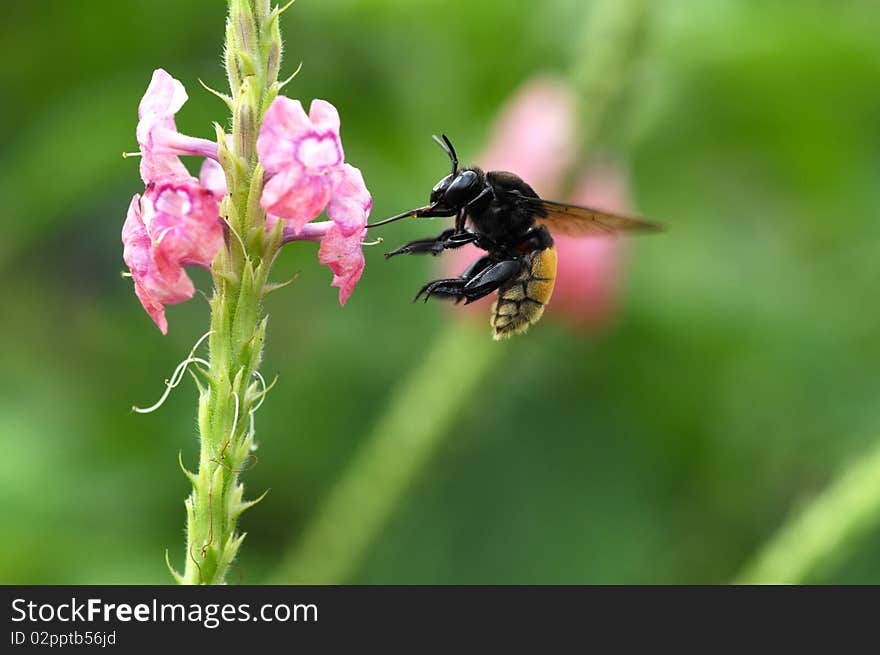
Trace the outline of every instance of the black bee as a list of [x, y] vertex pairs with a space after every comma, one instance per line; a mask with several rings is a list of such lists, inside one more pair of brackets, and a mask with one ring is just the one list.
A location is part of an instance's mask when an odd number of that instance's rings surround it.
[[436, 254], [471, 243], [488, 252], [472, 264], [459, 277], [431, 281], [420, 289], [414, 300], [424, 295], [425, 303], [432, 295], [470, 303], [497, 290], [498, 298], [492, 308], [491, 322], [496, 340], [524, 332], [541, 317], [552, 295], [556, 278], [557, 256], [551, 232], [568, 235], [582, 236], [658, 230], [658, 224], [587, 208], [543, 199], [517, 175], [504, 171], [484, 171], [477, 167], [460, 168], [453, 145], [445, 135], [440, 140], [435, 134], [434, 139], [447, 154], [452, 164], [452, 172], [437, 183], [432, 190], [429, 204], [367, 226], [371, 228], [409, 217], [455, 217], [455, 226], [440, 233], [437, 237], [412, 241], [386, 254], [386, 259], [401, 254]]

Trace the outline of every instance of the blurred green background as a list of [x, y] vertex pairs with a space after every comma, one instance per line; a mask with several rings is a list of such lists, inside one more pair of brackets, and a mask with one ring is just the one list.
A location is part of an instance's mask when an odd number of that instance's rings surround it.
[[[597, 148], [628, 165], [635, 209], [669, 225], [664, 235], [632, 242], [619, 311], [610, 330], [592, 336], [551, 321], [500, 347], [506, 350], [484, 380], [485, 390], [458, 414], [441, 445], [348, 581], [359, 583], [712, 583], [729, 581], [784, 521], [880, 439], [880, 311], [877, 304], [880, 189], [880, 9], [874, 1], [841, 2], [655, 1], [631, 77], [603, 123]], [[170, 333], [162, 338], [123, 279], [119, 233], [131, 195], [141, 189], [136, 160], [119, 156], [135, 148], [136, 107], [154, 68], [163, 66], [186, 85], [191, 98], [177, 118], [180, 131], [211, 138], [211, 120], [225, 121], [226, 109], [196, 82], [224, 88], [220, 57], [226, 4], [219, 0], [98, 0], [91, 2], [5, 3], [0, 24], [0, 123], [6, 127], [0, 147], [0, 284], [3, 375], [0, 384], [0, 583], [168, 583], [163, 550], [182, 568], [184, 499], [190, 488], [175, 459], [196, 465], [195, 389], [184, 383], [157, 414], [135, 416], [130, 405], [153, 403], [170, 372], [208, 325], [208, 306], [201, 298], [169, 309]], [[464, 161], [479, 153], [498, 108], [534, 74], [569, 70], [591, 3], [575, 0], [514, 3], [503, 0], [299, 0], [282, 18], [287, 73], [305, 62], [288, 95], [331, 99], [341, 111], [347, 159], [361, 168], [373, 194], [376, 219], [419, 204], [447, 166], [428, 136], [440, 130], [452, 135]], [[269, 488], [268, 498], [244, 516], [241, 580], [254, 584], [269, 579], [376, 420], [394, 400], [394, 384], [417, 364], [451, 317], [439, 305], [410, 305], [411, 295], [432, 273], [430, 260], [382, 261], [382, 248], [368, 249], [365, 277], [343, 310], [310, 243], [283, 251], [274, 276], [280, 280], [302, 271], [298, 281], [266, 302], [271, 319], [263, 373], [281, 378], [257, 418], [260, 463], [243, 477], [251, 497]], [[880, 531], [874, 527], [810, 576], [812, 582], [880, 583]], [[382, 234], [390, 244], [423, 235], [420, 227], [400, 224]], [[209, 277], [195, 273], [196, 286], [209, 293]], [[432, 398], [424, 398], [423, 420], [431, 421]]]

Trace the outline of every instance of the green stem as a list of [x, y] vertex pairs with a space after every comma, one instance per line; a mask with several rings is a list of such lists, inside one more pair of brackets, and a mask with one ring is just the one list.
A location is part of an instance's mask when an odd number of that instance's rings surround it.
[[800, 584], [819, 571], [829, 569], [842, 555], [845, 550], [871, 531], [880, 521], [880, 443], [845, 470], [817, 497], [783, 524], [776, 533], [734, 579], [736, 584]]
[[258, 376], [267, 321], [262, 315], [262, 304], [269, 268], [280, 243], [279, 229], [265, 235], [265, 215], [258, 202], [262, 187], [262, 173], [256, 157], [256, 142], [262, 113], [277, 93], [276, 77], [281, 45], [277, 11], [270, 11], [268, 0], [230, 0], [226, 36], [226, 65], [232, 93], [233, 129], [230, 141], [218, 126], [218, 156], [227, 176], [228, 195], [221, 204], [221, 214], [228, 224], [227, 248], [221, 251], [213, 264], [214, 292], [211, 302], [211, 333], [209, 341], [209, 369], [202, 372], [206, 385], [200, 384], [199, 414], [200, 450], [198, 471], [194, 474], [184, 469], [194, 488], [185, 503], [187, 512], [187, 544], [185, 573], [171, 572], [179, 582], [189, 584], [222, 584], [245, 536], [237, 531], [237, 520], [241, 513], [257, 501], [245, 502], [238, 474], [247, 469], [253, 440], [252, 410], [265, 392]]
[[[324, 584], [342, 583], [348, 580], [414, 480], [425, 466], [484, 376], [501, 356], [505, 345], [492, 343], [486, 329], [476, 329], [471, 325], [452, 324], [441, 333], [424, 359], [397, 388], [391, 395], [395, 400], [380, 419], [329, 496], [317, 510], [315, 519], [304, 531], [305, 538], [284, 560], [274, 581], [287, 584], [319, 583]], [[425, 415], [425, 406], [430, 398], [430, 416]]]
[[610, 110], [632, 78], [632, 71], [644, 44], [644, 37], [648, 27], [649, 11], [647, 0], [605, 0], [597, 3], [585, 17], [585, 21], [581, 29], [569, 74], [571, 82], [577, 93], [579, 105], [579, 151], [587, 156], [598, 137], [602, 125]]

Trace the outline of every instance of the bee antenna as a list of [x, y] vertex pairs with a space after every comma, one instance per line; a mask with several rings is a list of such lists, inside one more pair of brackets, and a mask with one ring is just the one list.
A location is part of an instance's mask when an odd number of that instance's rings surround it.
[[458, 171], [459, 164], [456, 152], [451, 142], [445, 134], [442, 134], [442, 140], [435, 135], [432, 135], [433, 140], [444, 150], [450, 159], [452, 164], [452, 175], [455, 176]]

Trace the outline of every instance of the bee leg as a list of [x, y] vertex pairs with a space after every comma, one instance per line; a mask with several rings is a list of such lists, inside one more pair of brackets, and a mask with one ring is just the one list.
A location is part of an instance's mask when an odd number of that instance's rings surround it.
[[425, 303], [433, 295], [439, 295], [452, 298], [459, 302], [464, 299], [467, 304], [486, 296], [495, 291], [505, 283], [519, 275], [522, 269], [522, 262], [520, 258], [504, 260], [500, 262], [492, 263], [488, 257], [484, 257], [473, 264], [464, 274], [470, 274], [469, 278], [464, 277], [438, 280], [430, 282], [420, 289], [414, 300], [418, 300], [421, 295], [425, 293]]
[[491, 258], [487, 256], [483, 256], [475, 261], [463, 272], [459, 278], [455, 278], [436, 280], [428, 283], [421, 288], [413, 301], [415, 302], [422, 294], [427, 292], [426, 301], [431, 295], [454, 299], [457, 303], [464, 299], [461, 290], [465, 284], [475, 276], [487, 268], [491, 263]]
[[385, 259], [401, 254], [425, 254], [429, 253], [435, 256], [446, 249], [459, 248], [469, 243], [473, 243], [479, 239], [479, 235], [469, 232], [457, 234], [454, 229], [447, 229], [435, 238], [424, 239], [412, 241], [407, 243], [395, 250], [385, 254]]
[[401, 254], [422, 254], [429, 253], [436, 255], [443, 250], [443, 243], [454, 234], [454, 229], [447, 229], [442, 232], [436, 237], [411, 241], [396, 249], [385, 254], [385, 259]]
[[466, 298], [465, 305], [484, 297], [495, 291], [507, 282], [517, 277], [522, 272], [523, 262], [521, 258], [514, 258], [500, 261], [488, 267], [470, 279], [463, 288], [463, 294]]
[[424, 294], [424, 302], [427, 302], [432, 295], [459, 300], [463, 297], [462, 290], [467, 281], [460, 278], [452, 278], [432, 281], [424, 285], [418, 292], [412, 301], [415, 302]]

